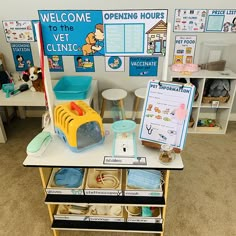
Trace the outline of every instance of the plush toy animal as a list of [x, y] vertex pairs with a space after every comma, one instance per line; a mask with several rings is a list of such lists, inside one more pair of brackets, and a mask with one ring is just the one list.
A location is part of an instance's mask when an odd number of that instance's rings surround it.
[[223, 96], [223, 97], [227, 95], [227, 94], [230, 90], [230, 84], [229, 80], [225, 79], [221, 80], [222, 79], [217, 79], [213, 80], [210, 86], [208, 96], [215, 97], [219, 97]]
[[22, 79], [26, 82], [32, 82], [30, 83], [29, 84], [30, 90], [33, 91], [44, 92], [44, 86], [42, 78], [42, 73], [41, 68], [34, 66], [32, 66], [23, 72], [23, 74]]

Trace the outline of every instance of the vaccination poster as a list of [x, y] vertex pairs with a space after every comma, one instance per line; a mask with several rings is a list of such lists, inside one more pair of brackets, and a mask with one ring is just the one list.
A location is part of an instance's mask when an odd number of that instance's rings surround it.
[[129, 76], [157, 76], [158, 72], [158, 57], [130, 57], [129, 70]]
[[14, 61], [15, 65], [16, 71], [23, 71], [34, 65], [33, 60], [30, 43], [11, 43], [11, 47]]

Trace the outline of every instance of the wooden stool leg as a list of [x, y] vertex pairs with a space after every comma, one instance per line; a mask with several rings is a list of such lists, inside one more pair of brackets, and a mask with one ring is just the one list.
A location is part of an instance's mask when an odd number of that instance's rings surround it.
[[122, 117], [125, 121], [126, 118], [124, 108], [124, 104], [122, 98], [121, 101], [120, 99], [118, 103], [121, 110], [122, 116]]
[[100, 116], [103, 118], [106, 105], [106, 99], [103, 98], [102, 100], [102, 104]]
[[137, 113], [140, 102], [140, 98], [139, 97], [135, 97], [135, 100], [133, 113], [132, 120], [135, 120], [136, 114]]

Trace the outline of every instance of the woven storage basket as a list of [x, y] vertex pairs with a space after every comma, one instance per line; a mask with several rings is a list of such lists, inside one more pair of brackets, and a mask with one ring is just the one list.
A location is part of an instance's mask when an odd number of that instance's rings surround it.
[[230, 96], [228, 93], [227, 96], [221, 97], [203, 97], [202, 99], [202, 103], [211, 103], [213, 101], [218, 101], [222, 103], [225, 103], [229, 100]]

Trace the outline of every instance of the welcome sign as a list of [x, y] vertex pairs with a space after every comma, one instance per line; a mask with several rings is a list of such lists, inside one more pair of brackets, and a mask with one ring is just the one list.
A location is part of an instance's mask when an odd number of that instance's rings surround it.
[[104, 49], [102, 45], [104, 38], [102, 19], [102, 11], [70, 10], [51, 10], [53, 11], [45, 10], [39, 10], [39, 19], [42, 26], [42, 30], [44, 45], [45, 55], [104, 55]]
[[130, 56], [165, 55], [166, 47], [167, 25], [167, 10], [121, 10], [111, 11], [89, 10], [39, 10], [38, 12], [40, 21], [42, 28], [45, 55], [70, 55], [77, 56], [81, 55], [86, 56], [92, 55], [97, 56]]

